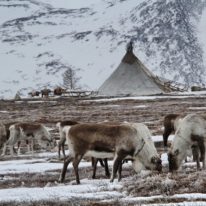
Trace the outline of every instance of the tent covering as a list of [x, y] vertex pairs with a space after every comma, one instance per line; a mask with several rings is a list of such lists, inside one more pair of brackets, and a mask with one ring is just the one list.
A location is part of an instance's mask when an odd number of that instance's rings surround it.
[[147, 95], [158, 94], [171, 91], [171, 89], [165, 86], [164, 82], [163, 82], [143, 65], [143, 64], [135, 55], [134, 56], [132, 43], [129, 43], [129, 46], [127, 47], [127, 51], [120, 64], [117, 68], [111, 75], [102, 85], [98, 90], [99, 94], [99, 95], [110, 96], [132, 96]]

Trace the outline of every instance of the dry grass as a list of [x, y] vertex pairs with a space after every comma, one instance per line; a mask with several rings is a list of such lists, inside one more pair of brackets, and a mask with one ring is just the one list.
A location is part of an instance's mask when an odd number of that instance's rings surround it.
[[[98, 122], [106, 120], [115, 121], [121, 121], [142, 122], [147, 124], [150, 129], [156, 134], [161, 135], [162, 121], [165, 115], [171, 113], [182, 113], [187, 114], [193, 112], [190, 108], [200, 107], [205, 105], [206, 97], [202, 98], [198, 98], [177, 99], [131, 100], [123, 100], [111, 102], [87, 102], [79, 100], [72, 101], [68, 99], [55, 99], [56, 103], [50, 102], [30, 104], [26, 102], [22, 103], [16, 103], [13, 101], [0, 101], [0, 110], [8, 111], [8, 113], [1, 113], [0, 120], [4, 122], [14, 121], [36, 121], [44, 123], [48, 127], [53, 128], [52, 135], [56, 135], [55, 123], [60, 120], [71, 119], [82, 122]], [[123, 194], [135, 197], [157, 195], [163, 195], [170, 198], [172, 194], [193, 193], [206, 193], [206, 171], [196, 172], [193, 167], [188, 170], [184, 169], [184, 172], [180, 172], [176, 174], [169, 174], [166, 168], [162, 174], [152, 173], [148, 173], [134, 174], [133, 170], [129, 167], [123, 167], [122, 176], [122, 184], [125, 186], [120, 190]], [[7, 175], [7, 178], [0, 180], [0, 188], [32, 187], [44, 187], [49, 183], [50, 186], [54, 186], [59, 177], [60, 170], [57, 170], [44, 173], [30, 173]], [[11, 206], [22, 206], [26, 205], [31, 206], [45, 206], [49, 205], [53, 206], [76, 205], [90, 205], [94, 206], [105, 205], [134, 205], [116, 200], [104, 202], [88, 200], [75, 200], [63, 201], [59, 200], [53, 201], [24, 202], [20, 203], [16, 202], [0, 203], [0, 205]], [[81, 168], [79, 172], [80, 178], [91, 178], [92, 174], [92, 167]], [[65, 183], [75, 180], [74, 171], [70, 169], [66, 175]], [[97, 171], [96, 178], [105, 178], [104, 169], [99, 167]], [[165, 199], [154, 200], [157, 202], [170, 202], [183, 201], [184, 199]], [[1, 157], [0, 161], [14, 159], [21, 159], [21, 157], [9, 158]], [[194, 111], [200, 113], [206, 111], [199, 109]], [[138, 108], [139, 105], [144, 105], [144, 108]], [[139, 206], [141, 203], [136, 202]]]
[[206, 171], [198, 171], [192, 170], [194, 171], [186, 172], [184, 171], [173, 174], [167, 172], [159, 173], [161, 174], [156, 174], [151, 172], [143, 174], [141, 173], [125, 179], [123, 181], [123, 186], [124, 184], [122, 191], [123, 192], [128, 195], [135, 196], [133, 197], [148, 196], [161, 195], [170, 196], [175, 194], [192, 193], [206, 193]]

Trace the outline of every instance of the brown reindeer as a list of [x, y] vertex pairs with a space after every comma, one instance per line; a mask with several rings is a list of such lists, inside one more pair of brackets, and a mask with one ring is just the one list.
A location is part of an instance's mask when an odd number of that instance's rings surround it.
[[[60, 137], [60, 141], [58, 143], [58, 155], [60, 160], [61, 154], [61, 150], [62, 148], [62, 152], [65, 159], [66, 158], [65, 149], [66, 134], [69, 130], [72, 125], [80, 124], [78, 123], [80, 122], [69, 120], [64, 120], [66, 121], [61, 121], [56, 124], [56, 125], [59, 130]], [[96, 173], [97, 163], [100, 162], [101, 166], [105, 168], [105, 174], [108, 178], [110, 175], [110, 174], [108, 166], [107, 158], [102, 159], [100, 158], [93, 158], [92, 156], [92, 161], [93, 173], [92, 178], [94, 179], [96, 175]]]
[[[66, 136], [69, 148], [70, 154], [64, 162], [63, 168], [59, 179], [60, 183], [64, 181], [67, 168], [69, 164], [72, 160], [76, 178], [77, 185], [80, 183], [78, 171], [78, 167], [79, 163], [84, 156], [99, 158], [107, 158], [114, 157], [112, 176], [110, 181], [113, 182], [117, 172], [118, 168], [121, 167], [122, 160], [128, 156], [134, 159], [137, 157], [144, 164], [145, 168], [154, 169], [160, 171], [162, 170], [161, 161], [157, 152], [155, 148], [153, 149], [146, 139], [139, 134], [135, 127], [130, 126], [129, 124], [125, 125], [116, 125], [118, 126], [99, 124], [78, 124], [71, 127]], [[121, 173], [119, 173], [118, 181], [121, 179]]]
[[48, 98], [50, 93], [53, 92], [49, 89], [45, 89], [41, 90], [42, 99], [43, 97]]
[[60, 96], [67, 90], [60, 87], [56, 87], [58, 88], [55, 88], [53, 92], [55, 96], [56, 95]]

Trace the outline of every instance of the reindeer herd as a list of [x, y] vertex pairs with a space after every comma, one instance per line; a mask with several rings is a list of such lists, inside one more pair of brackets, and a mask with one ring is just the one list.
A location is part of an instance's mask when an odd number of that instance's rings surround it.
[[[43, 97], [48, 98], [49, 96], [52, 92], [52, 90], [45, 88], [45, 89], [40, 90], [42, 91], [35, 91], [35, 90], [28, 93], [29, 96], [34, 97], [39, 97], [41, 94], [42, 99]], [[62, 87], [56, 87], [55, 89], [54, 87], [53, 94], [55, 96], [60, 96], [67, 91], [65, 90], [67, 89], [63, 89]]]
[[[93, 171], [93, 178], [95, 178], [96, 168], [98, 160], [104, 166], [106, 176], [110, 176], [107, 160], [113, 157], [113, 166], [110, 181], [113, 182], [117, 174], [120, 181], [121, 177], [122, 165], [125, 160], [131, 160], [134, 171], [139, 172], [143, 169], [155, 170], [161, 173], [162, 167], [161, 155], [158, 152], [151, 137], [151, 133], [146, 125], [141, 123], [117, 122], [82, 123], [74, 121], [62, 121], [55, 124], [59, 131], [60, 139], [58, 143], [58, 156], [60, 159], [62, 150], [64, 158], [63, 168], [60, 175], [59, 181], [64, 182], [65, 177], [68, 165], [72, 162], [76, 178], [77, 185], [80, 183], [78, 168], [80, 161], [84, 158], [88, 157], [92, 159]], [[200, 162], [202, 162], [202, 168], [205, 169], [205, 155], [206, 133], [206, 116], [197, 114], [191, 114], [184, 116], [175, 114], [171, 114], [164, 117], [164, 127], [163, 138], [164, 146], [168, 147], [167, 138], [173, 131], [175, 134], [174, 138], [168, 149], [168, 153], [169, 171], [172, 172], [178, 170], [183, 160], [188, 154], [192, 153], [194, 159], [197, 163], [197, 169], [200, 170]], [[10, 151], [10, 155], [14, 155], [14, 146], [17, 142], [19, 144], [23, 141], [31, 142], [31, 149], [33, 153], [34, 142], [37, 142], [43, 149], [50, 149], [56, 147], [56, 141], [50, 134], [48, 130], [43, 124], [28, 122], [9, 123], [7, 124], [0, 123], [0, 149], [2, 149], [2, 156], [6, 155], [6, 151], [9, 146]], [[66, 140], [69, 148], [69, 155], [66, 156], [64, 148]]]

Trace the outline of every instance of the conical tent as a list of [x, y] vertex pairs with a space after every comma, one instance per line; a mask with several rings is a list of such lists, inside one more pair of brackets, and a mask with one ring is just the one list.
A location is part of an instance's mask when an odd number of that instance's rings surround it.
[[99, 94], [99, 95], [112, 96], [130, 96], [147, 95], [158, 94], [166, 92], [169, 92], [169, 89], [164, 87], [164, 82], [160, 81], [158, 77], [157, 77], [145, 67], [141, 61], [133, 54], [133, 48], [131, 42], [127, 48], [127, 51], [120, 64], [118, 67], [111, 75], [102, 85], [98, 90]]

